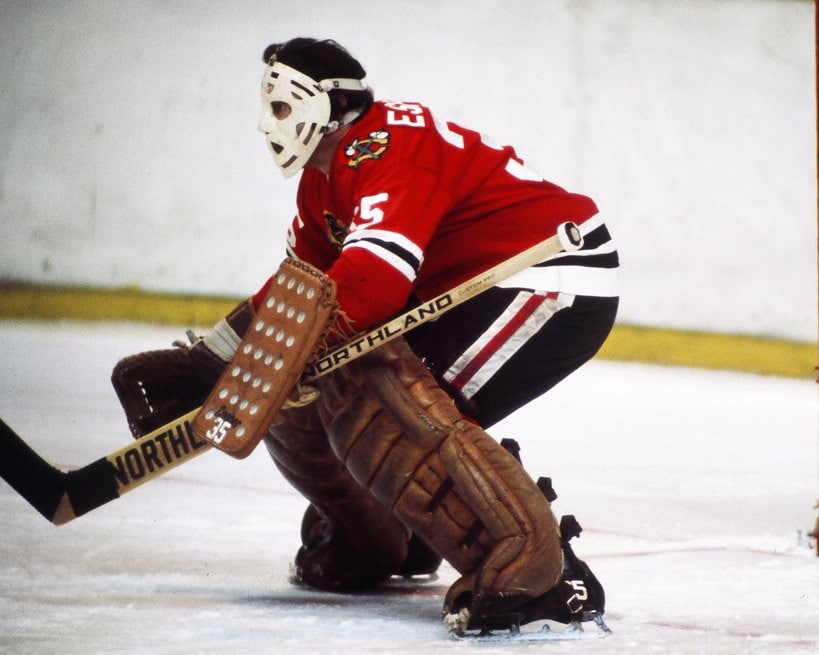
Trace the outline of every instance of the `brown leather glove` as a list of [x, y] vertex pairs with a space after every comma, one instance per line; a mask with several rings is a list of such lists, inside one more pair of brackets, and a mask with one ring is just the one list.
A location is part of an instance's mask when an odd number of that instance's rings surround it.
[[111, 378], [112, 384], [123, 407], [133, 436], [137, 438], [175, 419], [200, 406], [207, 397], [232, 355], [231, 344], [239, 342], [253, 318], [254, 310], [250, 299], [241, 303], [202, 338], [195, 338], [190, 331], [191, 345], [179, 344], [174, 348], [144, 352], [123, 358], [114, 367]]

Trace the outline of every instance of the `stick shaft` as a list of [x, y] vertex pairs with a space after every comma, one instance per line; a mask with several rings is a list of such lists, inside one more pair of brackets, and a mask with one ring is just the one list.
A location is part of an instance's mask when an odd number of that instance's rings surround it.
[[[310, 365], [305, 372], [308, 381], [321, 377], [430, 320], [468, 300], [517, 273], [538, 263], [551, 256], [563, 251], [565, 242], [557, 234], [548, 239], [463, 282], [452, 289], [418, 306], [383, 324], [371, 331], [336, 348]], [[572, 223], [562, 225], [560, 230], [578, 229]], [[576, 235], [568, 238], [580, 239], [579, 231]], [[583, 242], [579, 241], [573, 244], [575, 249]]]

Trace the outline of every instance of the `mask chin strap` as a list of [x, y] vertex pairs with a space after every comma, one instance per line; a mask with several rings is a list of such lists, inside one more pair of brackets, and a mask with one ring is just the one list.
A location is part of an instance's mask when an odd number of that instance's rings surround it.
[[[332, 90], [353, 91], [365, 91], [369, 90], [363, 80], [352, 78], [330, 78], [319, 81], [315, 86], [320, 90], [327, 93]], [[322, 134], [328, 134], [334, 132], [343, 126], [354, 122], [363, 112], [365, 108], [359, 108], [347, 112], [338, 120], [331, 121], [320, 129]]]

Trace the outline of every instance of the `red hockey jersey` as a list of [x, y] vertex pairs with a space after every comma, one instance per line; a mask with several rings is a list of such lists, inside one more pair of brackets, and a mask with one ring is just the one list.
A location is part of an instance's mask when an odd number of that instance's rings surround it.
[[[411, 295], [426, 300], [553, 235], [559, 223], [570, 220], [582, 225], [598, 212], [590, 198], [567, 192], [526, 167], [510, 146], [497, 146], [478, 133], [452, 123], [438, 121], [424, 105], [404, 102], [378, 102], [350, 129], [335, 153], [328, 177], [316, 168], [304, 169], [299, 185], [296, 214], [288, 235], [288, 254], [324, 270], [336, 282], [338, 303], [358, 329], [364, 330], [404, 309]], [[565, 288], [565, 276], [553, 275], [537, 289], [583, 293], [584, 289]], [[589, 282], [588, 275], [580, 287], [589, 287], [590, 295], [614, 295], [608, 282]], [[574, 257], [585, 268], [614, 269], [617, 261]], [[589, 247], [612, 253], [607, 231], [604, 239], [597, 239]], [[598, 218], [593, 228], [602, 225]]]

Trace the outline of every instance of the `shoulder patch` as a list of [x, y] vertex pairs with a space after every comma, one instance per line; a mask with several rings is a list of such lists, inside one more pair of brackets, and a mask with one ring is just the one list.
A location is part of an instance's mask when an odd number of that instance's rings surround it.
[[347, 234], [347, 229], [331, 212], [325, 211], [323, 212], [327, 227], [327, 237], [332, 246], [340, 251]]
[[348, 168], [356, 169], [363, 161], [380, 159], [390, 146], [390, 135], [388, 131], [381, 130], [368, 133], [368, 137], [363, 139], [355, 138], [352, 143], [345, 148], [345, 155], [349, 158], [347, 162]]

